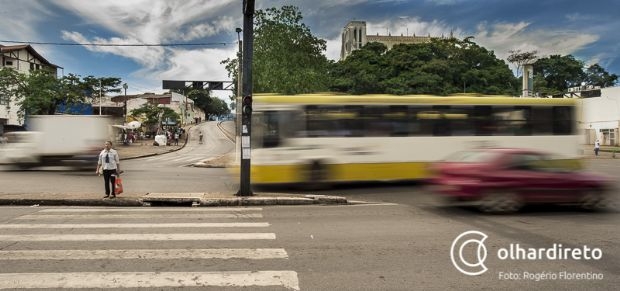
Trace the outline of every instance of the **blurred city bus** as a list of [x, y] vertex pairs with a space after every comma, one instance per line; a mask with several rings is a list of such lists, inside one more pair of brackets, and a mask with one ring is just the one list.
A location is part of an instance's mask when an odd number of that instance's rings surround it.
[[252, 147], [251, 178], [252, 184], [306, 183], [372, 181], [392, 181], [425, 179], [429, 177], [429, 164], [461, 150], [485, 147], [504, 147], [540, 150], [555, 153], [568, 160], [577, 160], [580, 156], [579, 138], [576, 127], [576, 103], [573, 99], [519, 98], [507, 96], [478, 96], [466, 95], [444, 96], [416, 95], [403, 96], [387, 95], [344, 95], [326, 94], [289, 95], [258, 94], [254, 96], [252, 124]]

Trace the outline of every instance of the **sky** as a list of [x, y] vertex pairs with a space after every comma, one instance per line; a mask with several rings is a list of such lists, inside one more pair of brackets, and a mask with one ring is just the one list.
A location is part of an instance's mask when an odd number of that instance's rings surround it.
[[[15, 45], [8, 41], [73, 44], [93, 43], [106, 44], [180, 44], [203, 43], [207, 46], [133, 47], [31, 44], [35, 49], [50, 62], [63, 68], [58, 74], [103, 77], [118, 77], [128, 84], [127, 94], [162, 93], [162, 80], [197, 80], [220, 81], [230, 80], [221, 61], [235, 56], [238, 49], [236, 27], [243, 27], [242, 0], [104, 0], [96, 1], [74, 0], [0, 0], [0, 45]], [[371, 0], [256, 0], [256, 9], [293, 5], [299, 7], [305, 23], [314, 35], [327, 41], [326, 57], [337, 61], [340, 55], [342, 28], [351, 20], [367, 21], [367, 34], [416, 35], [439, 36], [453, 34], [460, 38], [474, 36], [473, 41], [495, 52], [497, 57], [506, 59], [510, 50], [537, 51], [541, 57], [557, 54], [564, 55], [571, 54], [588, 65], [597, 63], [611, 73], [620, 74], [620, 0], [579, 1], [575, 0]], [[228, 91], [219, 91], [214, 94], [224, 99], [232, 94]]]

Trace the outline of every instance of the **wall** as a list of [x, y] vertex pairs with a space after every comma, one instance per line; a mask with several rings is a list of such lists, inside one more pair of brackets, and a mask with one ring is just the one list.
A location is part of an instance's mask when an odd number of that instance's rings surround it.
[[[618, 145], [618, 130], [620, 122], [620, 87], [610, 87], [601, 89], [601, 97], [584, 98], [579, 100], [580, 107], [577, 118], [580, 122], [580, 129], [587, 130], [586, 139], [586, 143], [593, 144], [596, 139], [600, 140], [603, 145]], [[611, 132], [615, 133], [615, 143], [609, 144], [609, 137], [603, 136], [600, 130], [614, 130]]]

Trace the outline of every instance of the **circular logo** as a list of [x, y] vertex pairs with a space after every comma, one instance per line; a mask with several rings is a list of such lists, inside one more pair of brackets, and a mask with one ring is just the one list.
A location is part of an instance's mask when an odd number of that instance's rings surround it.
[[[474, 230], [464, 232], [457, 237], [455, 239], [452, 244], [450, 254], [452, 262], [456, 269], [462, 273], [470, 276], [474, 276], [482, 274], [487, 271], [484, 261], [486, 260], [487, 252], [484, 242], [488, 236], [480, 231], [472, 231]], [[476, 262], [471, 262], [465, 259], [463, 253], [464, 249], [470, 244], [475, 244]]]

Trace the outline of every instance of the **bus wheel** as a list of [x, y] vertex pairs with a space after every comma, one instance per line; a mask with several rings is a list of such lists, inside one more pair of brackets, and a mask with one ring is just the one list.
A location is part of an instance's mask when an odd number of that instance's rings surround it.
[[326, 165], [318, 161], [314, 161], [305, 168], [304, 175], [304, 183], [303, 188], [307, 190], [318, 190], [327, 188], [327, 182], [329, 173], [328, 169]]

